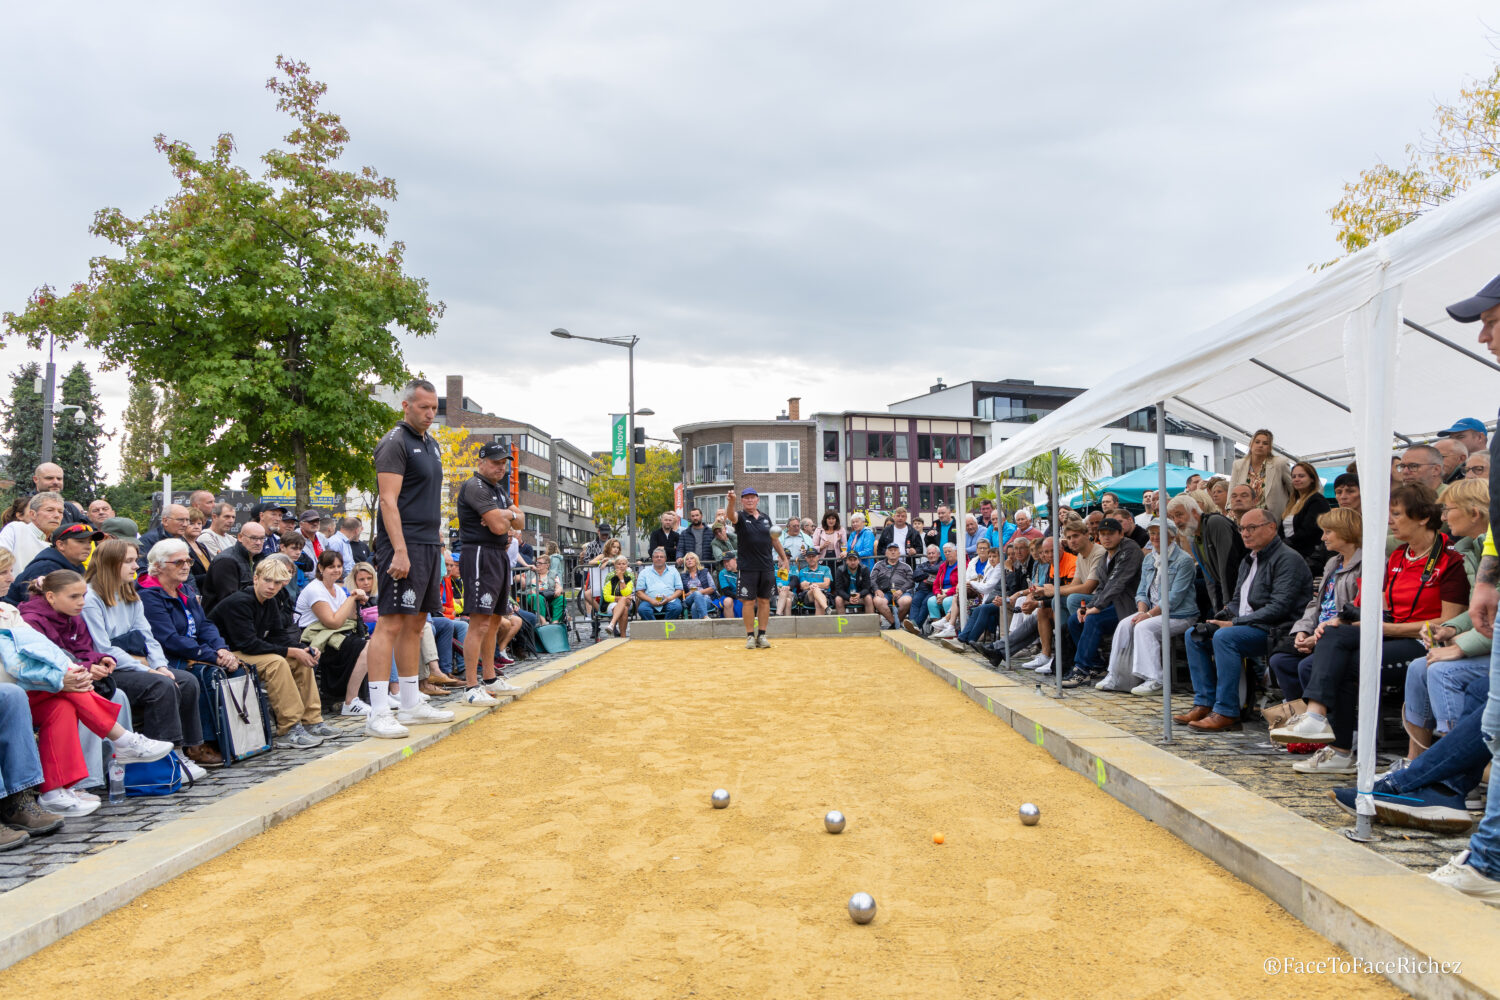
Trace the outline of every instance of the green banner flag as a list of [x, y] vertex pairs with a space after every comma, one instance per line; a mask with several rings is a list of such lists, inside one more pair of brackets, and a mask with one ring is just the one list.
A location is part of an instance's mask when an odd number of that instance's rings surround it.
[[627, 475], [627, 414], [612, 414], [612, 474], [618, 476]]

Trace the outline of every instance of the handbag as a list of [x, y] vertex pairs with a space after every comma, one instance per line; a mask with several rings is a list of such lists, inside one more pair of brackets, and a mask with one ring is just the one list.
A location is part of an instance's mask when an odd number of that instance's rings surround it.
[[191, 787], [192, 779], [182, 766], [175, 753], [170, 753], [155, 761], [124, 764], [124, 789], [127, 797], [160, 796], [172, 794], [180, 790], [185, 782]]
[[220, 706], [220, 751], [226, 762], [243, 760], [271, 750], [272, 728], [268, 706], [264, 704], [257, 672], [252, 665], [241, 662], [237, 671], [224, 674], [219, 684]]
[[560, 624], [547, 624], [537, 628], [536, 633], [538, 642], [544, 651], [550, 654], [567, 653], [570, 649], [566, 628]]

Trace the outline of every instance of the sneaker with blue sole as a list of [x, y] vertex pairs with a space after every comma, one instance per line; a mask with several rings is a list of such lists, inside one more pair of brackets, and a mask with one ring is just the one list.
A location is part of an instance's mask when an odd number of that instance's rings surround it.
[[[1462, 834], [1472, 828], [1474, 820], [1465, 807], [1465, 798], [1435, 785], [1404, 792], [1395, 792], [1377, 781], [1372, 794], [1376, 817], [1382, 823], [1393, 826], [1418, 829], [1441, 833]], [[1328, 796], [1350, 815], [1357, 815], [1356, 788], [1346, 787], [1331, 790]]]

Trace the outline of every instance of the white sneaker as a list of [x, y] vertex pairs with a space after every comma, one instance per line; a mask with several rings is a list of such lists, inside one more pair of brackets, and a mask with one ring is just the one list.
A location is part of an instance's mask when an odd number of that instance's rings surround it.
[[76, 797], [69, 788], [58, 788], [41, 794], [38, 801], [43, 809], [58, 815], [75, 818], [89, 815], [99, 808], [99, 801], [86, 802]]
[[1052, 664], [1052, 657], [1045, 654], [1040, 654], [1023, 664], [1024, 668], [1038, 669], [1039, 668], [1050, 668]]
[[434, 708], [425, 702], [421, 702], [411, 709], [400, 709], [396, 714], [396, 721], [404, 726], [413, 725], [438, 724], [454, 720], [454, 712], [447, 710]]
[[1301, 713], [1294, 716], [1281, 726], [1270, 731], [1269, 736], [1272, 741], [1283, 744], [1296, 743], [1331, 743], [1335, 735], [1326, 719], [1318, 720], [1314, 719], [1306, 713]]
[[409, 730], [400, 724], [391, 712], [376, 713], [372, 711], [366, 718], [364, 731], [367, 736], [379, 738], [398, 739], [403, 738], [409, 735]]
[[1139, 696], [1148, 696], [1160, 694], [1162, 690], [1162, 685], [1160, 681], [1154, 680], [1148, 680], [1131, 689], [1131, 694]]
[[74, 797], [85, 803], [99, 804], [101, 800], [99, 796], [87, 790], [75, 786], [70, 789]]
[[477, 686], [466, 690], [463, 696], [464, 702], [471, 705], [486, 706], [492, 706], [498, 704], [497, 700], [488, 693], [485, 688]]
[[346, 717], [361, 717], [368, 716], [371, 712], [370, 706], [360, 698], [356, 697], [351, 701], [341, 706], [340, 711], [340, 715]]
[[507, 679], [502, 676], [497, 675], [495, 679], [483, 683], [484, 690], [491, 694], [519, 694], [522, 689], [510, 683]]
[[173, 750], [172, 743], [149, 739], [135, 732], [127, 731], [118, 740], [112, 740], [116, 757], [121, 764], [150, 762], [161, 759]]
[[1098, 690], [1112, 692], [1125, 693], [1131, 690], [1127, 685], [1128, 682], [1122, 680], [1118, 681], [1112, 681], [1107, 675], [1093, 686]]
[[1412, 763], [1407, 758], [1401, 757], [1396, 757], [1392, 762], [1387, 770], [1381, 773], [1377, 774], [1377, 779], [1391, 776], [1402, 770], [1406, 769]]
[[1296, 772], [1308, 774], [1324, 774], [1351, 775], [1356, 773], [1357, 769], [1354, 753], [1340, 753], [1331, 746], [1324, 746], [1309, 758], [1301, 760], [1292, 766]]
[[200, 781], [206, 779], [208, 775], [207, 770], [198, 765], [185, 755], [179, 751], [175, 753], [179, 764], [187, 774], [188, 773], [194, 782]]
[[1428, 878], [1493, 905], [1500, 905], [1500, 881], [1482, 874], [1469, 863], [1471, 851], [1465, 850], [1452, 858], [1443, 866], [1429, 874]]
[[747, 635], [745, 648], [750, 649], [756, 649], [756, 637], [752, 634]]
[[756, 639], [756, 648], [763, 649], [771, 648], [767, 637], [763, 632]]

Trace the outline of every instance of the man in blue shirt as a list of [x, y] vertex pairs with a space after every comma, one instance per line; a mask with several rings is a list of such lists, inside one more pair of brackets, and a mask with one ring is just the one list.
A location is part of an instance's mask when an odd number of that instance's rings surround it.
[[657, 547], [652, 554], [652, 564], [638, 572], [636, 583], [636, 594], [639, 601], [639, 612], [642, 620], [653, 620], [659, 617], [667, 618], [680, 617], [682, 612], [683, 583], [679, 571], [667, 563], [667, 554], [664, 547]]
[[801, 591], [814, 606], [817, 614], [826, 614], [829, 601], [829, 591], [832, 581], [831, 573], [826, 566], [820, 565], [820, 555], [816, 549], [808, 549], [805, 553], [805, 564], [799, 572], [800, 586]]

